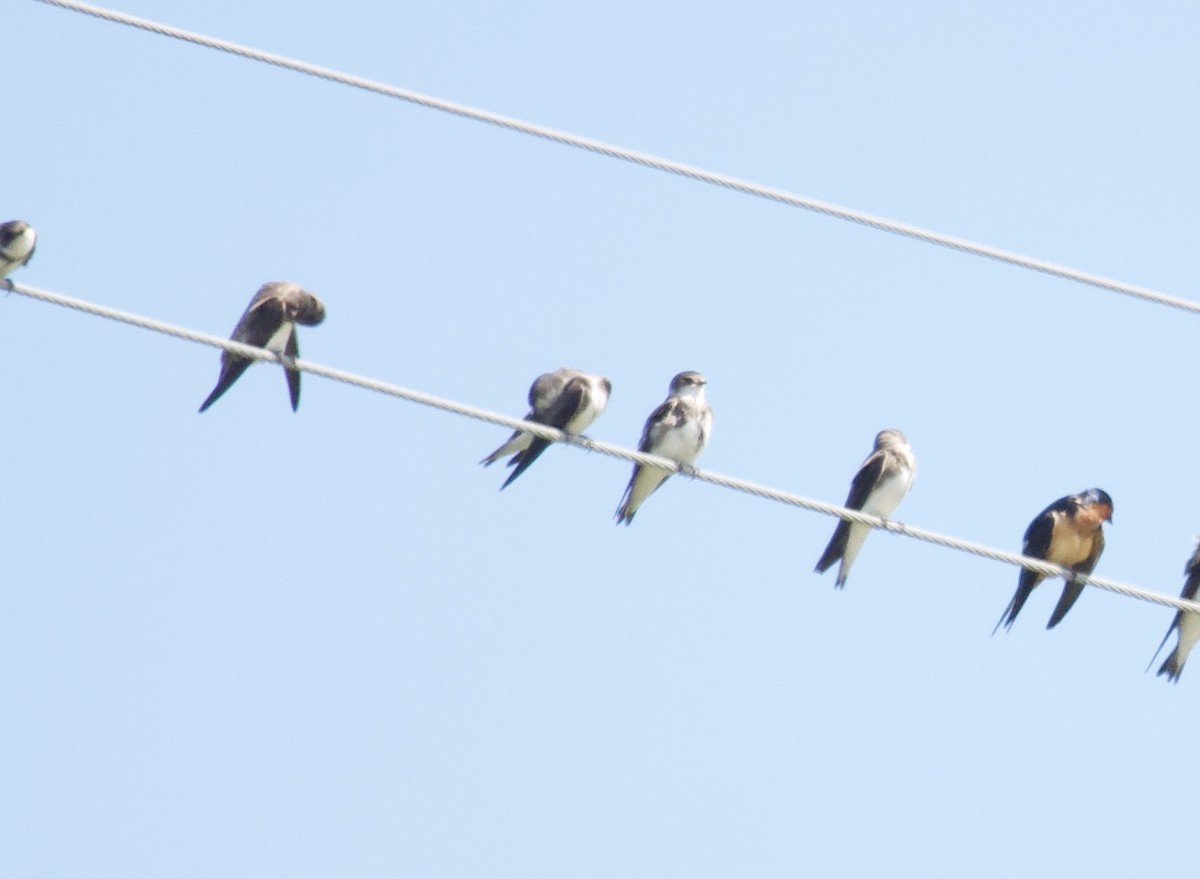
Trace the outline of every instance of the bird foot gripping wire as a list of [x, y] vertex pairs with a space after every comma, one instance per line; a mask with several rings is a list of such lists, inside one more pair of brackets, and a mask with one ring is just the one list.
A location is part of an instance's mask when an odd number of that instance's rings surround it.
[[595, 442], [589, 437], [582, 435], [578, 435], [564, 434], [564, 441], [580, 447], [589, 452], [595, 451]]

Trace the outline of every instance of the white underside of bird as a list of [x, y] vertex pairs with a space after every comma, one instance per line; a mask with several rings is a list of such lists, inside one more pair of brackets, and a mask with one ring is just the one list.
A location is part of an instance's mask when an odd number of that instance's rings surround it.
[[[909, 490], [913, 477], [912, 471], [906, 468], [897, 471], [881, 480], [862, 507], [861, 512], [887, 519], [894, 512]], [[872, 528], [864, 524], [850, 523], [845, 550], [838, 571], [838, 584], [844, 583], [856, 558]]]

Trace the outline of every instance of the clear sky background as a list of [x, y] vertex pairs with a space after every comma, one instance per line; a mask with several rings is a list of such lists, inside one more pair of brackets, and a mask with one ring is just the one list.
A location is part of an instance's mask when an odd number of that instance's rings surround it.
[[[0, 874], [7, 876], [1150, 876], [1192, 872], [1200, 666], [1174, 687], [1144, 670], [1173, 612], [1089, 588], [1058, 630], [1043, 629], [1061, 586], [1043, 584], [1008, 634], [990, 635], [1016, 584], [1017, 569], [881, 533], [870, 536], [843, 593], [812, 571], [835, 520], [677, 477], [651, 498], [628, 530], [612, 523], [630, 465], [573, 448], [553, 448], [503, 494], [504, 471], [476, 464], [508, 431], [309, 376], [294, 415], [278, 367], [257, 364], [205, 415], [195, 413], [219, 373], [216, 351], [13, 296], [0, 299], [4, 471], [0, 526]], [[1196, 316], [796, 210], [31, 2], [3, 7], [5, 154], [0, 219], [26, 218], [41, 232], [36, 257], [16, 280], [225, 336], [261, 282], [293, 279], [324, 297], [327, 322], [300, 332], [304, 358], [520, 417], [532, 378], [565, 364], [609, 376], [614, 396], [591, 435], [630, 447], [676, 371], [702, 370], [717, 421], [701, 466], [837, 504], [881, 427], [906, 431], [920, 474], [897, 519], [1010, 550], [1046, 503], [1096, 485], [1114, 496], [1116, 517], [1097, 574], [1177, 595], [1196, 531]], [[734, 3], [246, 2], [127, 0], [120, 9], [167, 23], [1196, 299], [1198, 7], [1183, 3]]]

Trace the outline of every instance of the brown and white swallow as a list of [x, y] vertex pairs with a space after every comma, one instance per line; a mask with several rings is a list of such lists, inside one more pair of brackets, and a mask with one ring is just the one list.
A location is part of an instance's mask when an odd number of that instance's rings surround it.
[[[668, 398], [647, 418], [638, 451], [671, 459], [690, 468], [709, 441], [714, 414], [705, 399], [706, 378], [698, 372], [686, 371], [672, 378]], [[629, 482], [615, 516], [617, 524], [630, 524], [640, 506], [671, 474], [667, 469], [636, 463]]]
[[[296, 325], [316, 326], [325, 319], [325, 307], [318, 297], [292, 282], [268, 282], [259, 289], [235, 327], [231, 337], [235, 341], [280, 353], [291, 361], [299, 357]], [[203, 413], [243, 374], [253, 360], [224, 350], [221, 356], [221, 371], [216, 385], [198, 411]], [[300, 373], [285, 362], [284, 369], [293, 411], [297, 410], [300, 394]]]
[[[1178, 631], [1177, 645], [1157, 672], [1158, 676], [1166, 675], [1169, 681], [1177, 683], [1191, 650], [1200, 639], [1200, 614], [1178, 610], [1172, 623], [1151, 660], [1151, 666], [1167, 642], [1172, 631]], [[1200, 589], [1200, 538], [1198, 538], [1194, 550], [1185, 567], [1186, 580], [1181, 594], [1181, 598], [1195, 600]]]
[[[886, 429], [877, 434], [872, 452], [863, 463], [853, 479], [849, 494], [845, 503], [845, 507], [887, 519], [891, 515], [910, 489], [916, 475], [916, 461], [906, 438], [900, 430]], [[815, 568], [816, 572], [823, 573], [837, 561], [841, 561], [835, 587], [842, 588], [858, 553], [871, 530], [870, 526], [839, 520], [831, 539]]]
[[[524, 419], [556, 428], [570, 434], [579, 435], [597, 419], [606, 408], [611, 392], [611, 383], [607, 378], [564, 367], [538, 377], [530, 387], [528, 398], [531, 409]], [[552, 441], [537, 437], [525, 431], [516, 430], [507, 442], [479, 462], [488, 467], [501, 458], [512, 455], [506, 466], [515, 468], [502, 485], [503, 490], [525, 471], [548, 447]]]

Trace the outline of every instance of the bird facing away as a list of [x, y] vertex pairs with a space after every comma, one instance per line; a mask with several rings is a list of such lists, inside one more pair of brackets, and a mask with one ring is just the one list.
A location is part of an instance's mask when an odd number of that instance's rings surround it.
[[[1164, 662], [1157, 673], [1158, 677], [1166, 674], [1169, 681], [1177, 683], [1189, 655], [1195, 645], [1200, 639], [1200, 614], [1179, 610], [1150, 662], [1151, 666], [1166, 643], [1172, 631], [1178, 631], [1178, 641], [1176, 647]], [[1193, 553], [1185, 567], [1186, 582], [1181, 593], [1182, 598], [1195, 600], [1200, 583], [1200, 538], [1198, 538]]]
[[[638, 447], [639, 451], [671, 459], [690, 468], [708, 441], [711, 433], [713, 414], [705, 399], [706, 378], [698, 372], [686, 371], [672, 378], [668, 398], [648, 417]], [[635, 466], [615, 516], [617, 524], [630, 524], [642, 502], [672, 474], [668, 469], [640, 464]]]
[[0, 224], [0, 279], [6, 278], [12, 271], [28, 263], [34, 254], [37, 236], [35, 230], [25, 221], [15, 220]]
[[[299, 356], [296, 327], [298, 323], [311, 327], [319, 324], [325, 319], [325, 306], [315, 295], [290, 282], [268, 282], [258, 290], [232, 333], [232, 340], [256, 347], [265, 348], [283, 355], [289, 360], [295, 360]], [[224, 350], [221, 356], [221, 371], [216, 385], [198, 411], [203, 413], [243, 374], [253, 360]], [[284, 369], [293, 411], [297, 410], [300, 394], [300, 373], [285, 362]]]
[[[531, 409], [524, 419], [556, 428], [573, 435], [579, 435], [597, 419], [606, 408], [611, 391], [611, 382], [606, 378], [564, 367], [538, 377], [530, 387], [528, 398]], [[506, 466], [515, 468], [502, 485], [501, 491], [524, 472], [552, 442], [524, 431], [516, 430], [509, 440], [481, 461], [485, 467], [508, 455], [512, 455]]]
[[[861, 465], [853, 480], [845, 507], [887, 519], [910, 490], [916, 474], [915, 458], [903, 433], [895, 429], [885, 429], [876, 435], [873, 451]], [[823, 573], [840, 559], [841, 563], [835, 585], [838, 589], [843, 587], [852, 566], [871, 528], [866, 525], [839, 520], [831, 539], [815, 568], [816, 572]]]
[[[1075, 574], [1089, 575], [1093, 571], [1105, 545], [1102, 523], [1112, 521], [1113, 505], [1111, 497], [1102, 489], [1091, 489], [1081, 493], [1060, 498], [1045, 509], [1032, 521], [1024, 535], [1023, 554], [1065, 567]], [[1009, 629], [1034, 588], [1044, 579], [1045, 575], [1023, 568], [1020, 574], [1018, 588], [993, 633], [1002, 625]], [[1051, 616], [1047, 628], [1052, 628], [1060, 622], [1081, 594], [1084, 584], [1072, 576], [1066, 582], [1062, 595]]]

